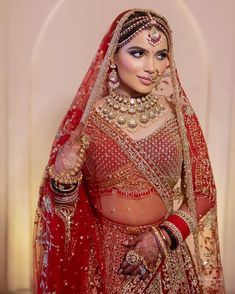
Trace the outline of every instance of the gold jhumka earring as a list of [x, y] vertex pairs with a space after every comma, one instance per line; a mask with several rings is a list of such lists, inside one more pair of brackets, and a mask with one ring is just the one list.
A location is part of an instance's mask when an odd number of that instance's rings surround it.
[[117, 68], [116, 64], [112, 61], [111, 60], [110, 67], [111, 70], [108, 76], [108, 79], [109, 83], [108, 82], [110, 92], [111, 92], [118, 87], [120, 83], [119, 82], [119, 76], [118, 78]]

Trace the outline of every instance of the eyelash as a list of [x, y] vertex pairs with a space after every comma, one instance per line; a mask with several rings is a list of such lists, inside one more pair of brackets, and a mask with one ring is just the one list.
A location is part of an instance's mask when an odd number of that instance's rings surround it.
[[[143, 56], [144, 52], [142, 51], [131, 51], [130, 54], [136, 58], [139, 58]], [[140, 56], [136, 56], [136, 54], [140, 54]]]
[[166, 52], [162, 52], [164, 53], [160, 53], [158, 56], [158, 59], [161, 60], [165, 59], [168, 55]]
[[[144, 54], [144, 52], [142, 51], [131, 51], [130, 54], [136, 58], [141, 58]], [[157, 59], [160, 60], [166, 59], [165, 58], [169, 55], [165, 52], [162, 53], [161, 52], [158, 56], [157, 54]], [[141, 54], [138, 56], [136, 56], [136, 54]]]

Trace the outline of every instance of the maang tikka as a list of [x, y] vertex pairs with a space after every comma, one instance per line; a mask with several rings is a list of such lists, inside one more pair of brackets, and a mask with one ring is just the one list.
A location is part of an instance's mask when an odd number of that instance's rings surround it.
[[114, 90], [115, 89], [119, 86], [120, 82], [119, 84], [119, 79], [117, 71], [117, 67], [115, 63], [112, 60], [110, 63], [110, 68], [111, 70], [108, 76], [109, 86], [110, 91]]
[[150, 44], [150, 45], [154, 46], [158, 45], [161, 41], [162, 37], [157, 28], [156, 29], [157, 22], [152, 16], [149, 12], [150, 23], [152, 26], [149, 33], [147, 37], [147, 39]]

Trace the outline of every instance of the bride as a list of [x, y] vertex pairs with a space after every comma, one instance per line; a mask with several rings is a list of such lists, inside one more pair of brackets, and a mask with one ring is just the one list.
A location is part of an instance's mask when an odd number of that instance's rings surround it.
[[166, 18], [151, 10], [133, 9], [122, 13], [115, 19], [102, 41], [95, 57], [56, 135], [40, 189], [40, 195], [36, 217], [34, 252], [35, 252], [35, 293], [42, 293], [185, 293], [224, 293], [223, 276], [219, 252], [216, 204], [216, 190], [206, 145], [198, 120], [182, 88], [175, 66], [172, 49], [172, 33]]

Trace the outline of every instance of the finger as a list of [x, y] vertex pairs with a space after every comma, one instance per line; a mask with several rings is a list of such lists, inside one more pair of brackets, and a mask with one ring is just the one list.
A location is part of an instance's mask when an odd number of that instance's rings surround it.
[[118, 270], [118, 274], [122, 274], [124, 269], [128, 266], [129, 266], [129, 263], [125, 261], [123, 262], [122, 262]]
[[122, 273], [123, 274], [127, 275], [131, 275], [132, 273], [132, 271], [134, 271], [136, 267], [134, 265], [130, 265], [124, 269]]
[[128, 246], [129, 244], [129, 240], [127, 240], [121, 243], [125, 246]]
[[129, 264], [127, 261], [123, 261], [120, 266], [120, 270], [122, 267], [122, 269], [126, 268]]
[[132, 239], [134, 240], [130, 240], [128, 244], [125, 246], [131, 247], [135, 247], [139, 241], [136, 239]]
[[136, 242], [134, 238], [133, 240], [127, 240], [122, 243], [124, 246], [129, 247], [133, 247], [137, 244], [137, 240]]
[[133, 265], [133, 270], [132, 268], [129, 274], [131, 274], [133, 277], [133, 275], [137, 275], [138, 271], [139, 265]]
[[146, 273], [142, 275], [141, 274], [141, 279], [145, 280], [149, 275], [150, 274], [149, 271], [146, 271]]
[[139, 267], [137, 267], [132, 271], [132, 275], [136, 275], [139, 274]]
[[147, 270], [143, 265], [139, 265], [138, 270], [138, 274], [139, 274], [141, 279], [144, 279], [147, 275], [145, 274], [149, 272]]
[[147, 271], [143, 276], [143, 279], [145, 279], [149, 276], [150, 272]]
[[129, 242], [128, 246], [133, 247], [135, 247], [137, 244], [138, 243], [141, 241], [142, 241], [144, 234], [142, 234], [133, 239], [129, 241]]

